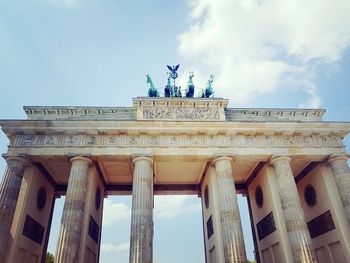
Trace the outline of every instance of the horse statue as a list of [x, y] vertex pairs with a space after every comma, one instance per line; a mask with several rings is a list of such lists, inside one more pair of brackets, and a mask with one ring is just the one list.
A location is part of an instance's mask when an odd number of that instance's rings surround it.
[[173, 97], [182, 97], [181, 86], [174, 86], [173, 91]]
[[168, 74], [167, 83], [165, 86], [164, 91], [164, 96], [167, 97], [172, 97], [173, 90], [172, 87], [170, 77], [171, 79], [170, 74]]
[[194, 86], [193, 82], [192, 78], [193, 80], [194, 75], [192, 71], [189, 72], [189, 76], [188, 85], [186, 91], [186, 97], [193, 97], [194, 93], [195, 86]]
[[149, 85], [148, 96], [151, 97], [159, 97], [159, 93], [152, 80], [149, 74], [146, 75], [147, 83]]
[[208, 84], [205, 90], [202, 90], [200, 97], [204, 98], [208, 98], [214, 94], [213, 87], [212, 89], [212, 84], [214, 80], [214, 76], [212, 75], [210, 75], [210, 79], [208, 80]]

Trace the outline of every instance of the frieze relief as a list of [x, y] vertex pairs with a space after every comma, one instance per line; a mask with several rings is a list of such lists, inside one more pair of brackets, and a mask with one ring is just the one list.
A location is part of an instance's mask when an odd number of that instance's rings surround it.
[[19, 135], [11, 142], [10, 146], [15, 147], [93, 147], [91, 146], [105, 147], [193, 147], [280, 147], [344, 147], [341, 138], [337, 136], [320, 136], [316, 135], [308, 136], [270, 136], [260, 135], [256, 136], [246, 135], [146, 135], [143, 134], [139, 135], [51, 135]]
[[30, 136], [25, 136], [22, 140], [21, 146], [22, 145], [32, 145], [33, 143], [34, 136], [32, 135], [28, 135]]
[[204, 107], [192, 108], [172, 107], [168, 108], [164, 107], [147, 107], [143, 109], [143, 119], [160, 119], [164, 120], [165, 119], [188, 120], [220, 120], [219, 109], [217, 108], [208, 108]]

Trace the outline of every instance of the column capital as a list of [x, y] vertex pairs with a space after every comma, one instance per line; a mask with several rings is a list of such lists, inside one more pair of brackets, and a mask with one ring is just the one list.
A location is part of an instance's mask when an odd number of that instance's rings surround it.
[[31, 162], [25, 158], [23, 157], [17, 156], [13, 156], [3, 155], [3, 157], [6, 161], [8, 163], [12, 161], [20, 162], [21, 163], [26, 167], [31, 166]]
[[273, 165], [277, 162], [283, 160], [285, 160], [289, 162], [290, 164], [292, 159], [291, 156], [287, 155], [272, 155], [269, 161], [269, 163]]
[[230, 156], [219, 156], [215, 157], [212, 161], [212, 162], [214, 165], [219, 161], [221, 161], [226, 160], [231, 162], [232, 163], [233, 163], [234, 157]]
[[90, 166], [92, 163], [91, 159], [87, 158], [88, 157], [78, 156], [74, 156], [76, 157], [72, 157], [70, 160], [71, 164], [72, 163], [75, 161], [79, 160], [87, 162]]
[[340, 153], [342, 154], [333, 154], [328, 157], [327, 161], [328, 163], [332, 163], [333, 161], [342, 160], [347, 161], [350, 157], [350, 155], [345, 153]]
[[153, 164], [153, 160], [152, 156], [132, 156], [132, 160], [134, 164], [135, 162], [141, 160], [145, 160], [151, 162], [151, 164]]

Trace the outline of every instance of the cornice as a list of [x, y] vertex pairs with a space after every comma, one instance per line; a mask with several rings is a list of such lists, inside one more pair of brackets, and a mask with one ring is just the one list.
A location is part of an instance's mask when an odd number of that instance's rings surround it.
[[267, 123], [245, 122], [222, 122], [218, 123], [208, 122], [197, 122], [193, 123], [187, 122], [168, 122], [164, 123], [160, 122], [134, 121], [130, 122], [110, 121], [76, 121], [73, 125], [71, 121], [44, 121], [22, 120], [0, 120], [0, 126], [4, 132], [9, 138], [18, 135], [95, 135], [147, 135], [151, 136], [158, 135], [185, 135], [194, 136], [205, 135], [214, 136], [219, 135], [236, 136], [240, 135], [251, 136], [309, 136], [313, 135], [320, 136], [335, 136], [343, 139], [350, 131], [350, 123], [293, 123], [289, 122], [283, 123]]
[[262, 135], [267, 136], [276, 136], [280, 135], [285, 136], [308, 136], [312, 135], [329, 136], [334, 136], [344, 138], [350, 131], [350, 123], [328, 123], [324, 122], [318, 123], [293, 123], [289, 122], [283, 123], [236, 122], [196, 122], [192, 123], [188, 122], [167, 122], [129, 121], [122, 122], [118, 121], [75, 121], [73, 126], [71, 121], [55, 121], [21, 120], [0, 120], [0, 125], [7, 136], [10, 137], [18, 135], [75, 135], [79, 134], [92, 135], [161, 135], [172, 135], [176, 134], [185, 135], [237, 135], [258, 136]]

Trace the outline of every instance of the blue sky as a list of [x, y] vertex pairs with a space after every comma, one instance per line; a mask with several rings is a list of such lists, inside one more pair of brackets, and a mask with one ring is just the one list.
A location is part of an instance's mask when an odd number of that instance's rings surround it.
[[[0, 119], [25, 118], [22, 105], [76, 105], [131, 106], [131, 97], [146, 95], [147, 89], [145, 75], [150, 74], [161, 92], [166, 80], [166, 64], [180, 64], [179, 84], [185, 85], [189, 70], [194, 70], [197, 93], [203, 88], [211, 72], [215, 75], [214, 85], [215, 95], [230, 99], [229, 107], [286, 107], [327, 108], [326, 121], [350, 121], [349, 87], [350, 79], [350, 19], [348, 15], [350, 0], [325, 0], [321, 2], [314, 0], [255, 1], [223, 0], [162, 1], [64, 0], [0, 0]], [[204, 262], [201, 216], [198, 197], [178, 196], [165, 199], [156, 199], [154, 255], [158, 263], [184, 262], [189, 263]], [[128, 262], [127, 252], [129, 237], [130, 197], [113, 197], [106, 200], [105, 207], [109, 214], [104, 217], [101, 262]], [[54, 252], [63, 198], [57, 201], [49, 251]], [[249, 227], [245, 227], [248, 256], [252, 258], [252, 249]], [[0, 134], [0, 151], [4, 154], [7, 150], [7, 138]], [[244, 199], [240, 202], [242, 218], [248, 218]], [[0, 160], [0, 175], [5, 170], [5, 162]], [[347, 137], [344, 142], [349, 146], [350, 141]]]

